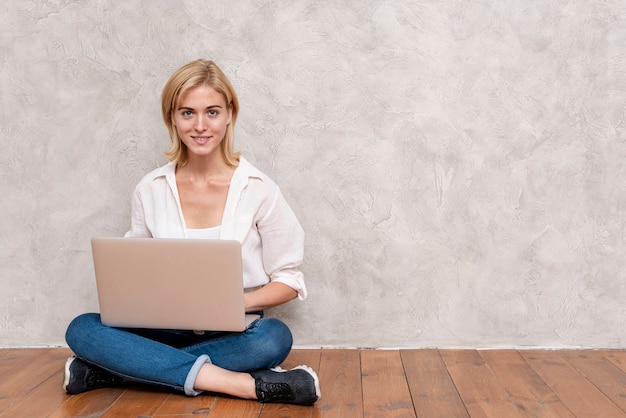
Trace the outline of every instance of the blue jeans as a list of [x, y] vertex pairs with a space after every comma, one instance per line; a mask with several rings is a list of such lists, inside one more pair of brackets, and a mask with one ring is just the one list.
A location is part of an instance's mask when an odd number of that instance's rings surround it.
[[169, 330], [127, 329], [109, 327], [102, 324], [98, 313], [88, 313], [79, 316], [70, 323], [66, 332], [66, 341], [77, 357], [117, 375], [132, 381], [171, 387], [191, 396], [199, 394], [194, 385], [198, 372], [204, 363], [210, 363], [225, 369], [241, 372], [248, 372], [275, 367], [282, 363], [287, 356], [292, 346], [292, 335], [286, 324], [274, 318], [261, 318], [252, 323], [246, 331], [238, 333], [226, 332], [208, 332], [200, 336], [191, 331]]

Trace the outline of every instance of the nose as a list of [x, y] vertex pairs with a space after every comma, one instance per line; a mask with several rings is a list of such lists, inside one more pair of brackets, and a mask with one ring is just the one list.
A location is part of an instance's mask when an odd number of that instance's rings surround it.
[[194, 127], [196, 131], [201, 132], [205, 131], [207, 129], [207, 125], [206, 121], [202, 115], [198, 116], [195, 122], [195, 126]]

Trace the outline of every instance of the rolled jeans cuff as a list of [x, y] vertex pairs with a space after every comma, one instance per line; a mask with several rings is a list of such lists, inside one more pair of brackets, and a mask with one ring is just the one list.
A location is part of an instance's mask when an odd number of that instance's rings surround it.
[[212, 363], [208, 355], [200, 355], [196, 360], [190, 370], [186, 378], [184, 385], [184, 393], [189, 396], [196, 396], [203, 392], [194, 389], [194, 385], [199, 372], [202, 366], [206, 363]]

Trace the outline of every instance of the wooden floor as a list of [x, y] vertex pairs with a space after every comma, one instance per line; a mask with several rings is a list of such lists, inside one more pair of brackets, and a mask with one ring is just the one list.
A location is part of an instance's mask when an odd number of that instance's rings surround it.
[[166, 390], [137, 385], [112, 389], [103, 389], [72, 396], [65, 394], [61, 388], [65, 360], [70, 353], [68, 349], [0, 349], [0, 417], [300, 417], [530, 417], [626, 417], [626, 351], [611, 350], [595, 351], [437, 350], [294, 350], [283, 366], [290, 367], [303, 363], [310, 365], [319, 373], [323, 397], [313, 407], [292, 406], [273, 404], [262, 405], [256, 402], [206, 395], [191, 398]]

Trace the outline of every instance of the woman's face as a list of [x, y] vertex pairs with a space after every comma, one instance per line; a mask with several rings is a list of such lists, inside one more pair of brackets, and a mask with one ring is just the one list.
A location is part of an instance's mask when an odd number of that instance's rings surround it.
[[173, 122], [176, 128], [178, 135], [189, 150], [189, 157], [213, 155], [215, 152], [219, 153], [219, 146], [224, 137], [232, 116], [232, 110], [225, 102], [223, 95], [209, 86], [202, 85], [191, 89], [183, 96], [179, 106], [173, 114]]

